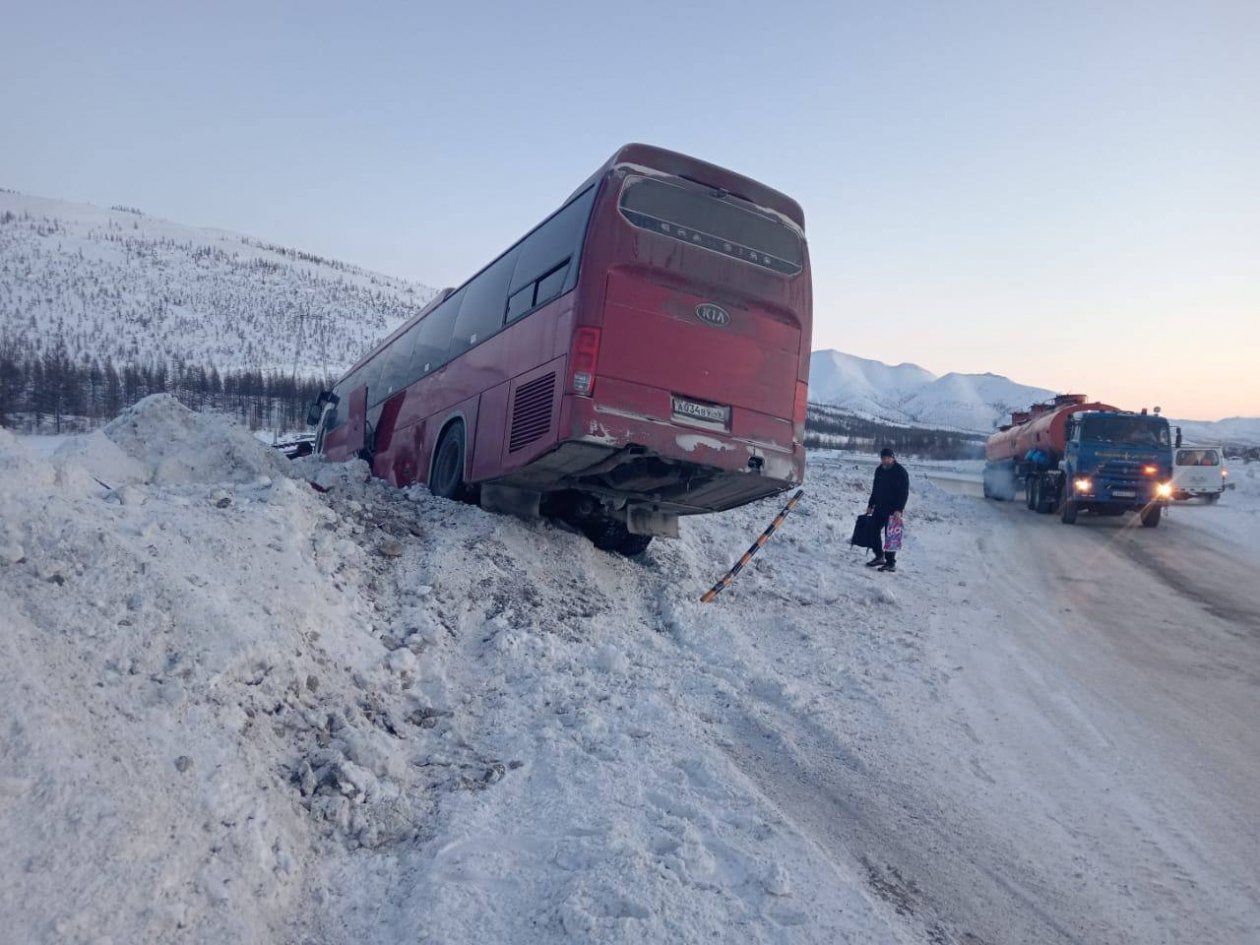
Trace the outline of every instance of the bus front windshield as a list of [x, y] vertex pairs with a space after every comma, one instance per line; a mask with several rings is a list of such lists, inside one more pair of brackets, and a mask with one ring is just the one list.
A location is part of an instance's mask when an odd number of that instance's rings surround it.
[[1166, 447], [1170, 445], [1169, 426], [1162, 418], [1143, 416], [1096, 416], [1085, 419], [1082, 431], [1082, 441], [1137, 447]]

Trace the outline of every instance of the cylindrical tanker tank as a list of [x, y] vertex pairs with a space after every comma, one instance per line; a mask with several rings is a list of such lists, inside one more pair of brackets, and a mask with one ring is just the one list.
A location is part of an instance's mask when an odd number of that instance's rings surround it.
[[[1022, 490], [1027, 509], [1041, 514], [1058, 513], [1063, 524], [1075, 524], [1080, 513], [1108, 515], [1138, 512], [1143, 527], [1156, 527], [1172, 492], [1171, 476], [1172, 458], [1167, 422], [1156, 415], [1127, 413], [1105, 403], [1087, 403], [1085, 395], [1064, 394], [1012, 414], [1012, 424], [1001, 428], [987, 440], [982, 482], [984, 498], [1000, 501], [1014, 501]], [[1076, 417], [1083, 417], [1081, 436], [1068, 453], [1068, 426], [1076, 427]]]
[[1014, 460], [1019, 461], [1035, 450], [1041, 450], [1053, 461], [1062, 457], [1066, 444], [1066, 426], [1068, 418], [1077, 413], [1091, 411], [1116, 412], [1118, 408], [1100, 403], [1086, 403], [1084, 395], [1067, 394], [1057, 396], [1051, 404], [1035, 404], [1027, 421], [995, 434], [986, 442], [986, 459], [992, 463]]

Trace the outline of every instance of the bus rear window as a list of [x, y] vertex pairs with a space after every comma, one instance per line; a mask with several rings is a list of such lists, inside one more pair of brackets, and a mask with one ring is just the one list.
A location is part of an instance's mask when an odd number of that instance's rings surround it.
[[634, 226], [788, 275], [801, 273], [804, 262], [803, 241], [796, 231], [776, 220], [740, 206], [731, 198], [712, 192], [702, 192], [656, 179], [636, 178], [627, 182], [620, 199], [620, 212]]

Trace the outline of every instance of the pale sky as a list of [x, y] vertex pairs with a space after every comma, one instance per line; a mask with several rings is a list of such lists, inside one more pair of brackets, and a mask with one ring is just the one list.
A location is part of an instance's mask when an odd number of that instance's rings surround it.
[[1260, 2], [818, 2], [458, 3], [118, 3], [9, 4], [0, 59], [0, 186], [49, 197], [139, 207], [151, 215], [241, 232], [438, 286], [460, 283], [549, 212], [620, 144], [638, 140], [680, 150], [755, 177], [794, 196], [805, 208], [815, 284], [814, 346], [946, 372], [994, 372], [1046, 388], [1080, 391], [1127, 408], [1160, 404], [1173, 417], [1260, 416]]

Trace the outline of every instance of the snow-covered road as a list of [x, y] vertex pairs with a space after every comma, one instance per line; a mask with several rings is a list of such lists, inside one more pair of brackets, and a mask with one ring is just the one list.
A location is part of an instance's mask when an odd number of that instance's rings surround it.
[[1223, 539], [1202, 517], [1247, 514], [1236, 509], [1178, 506], [1155, 531], [1135, 527], [1133, 519], [1084, 519], [1072, 528], [1013, 504], [986, 503], [961, 483], [938, 480], [950, 490], [966, 494], [979, 535], [965, 556], [967, 580], [983, 585], [994, 620], [976, 620], [965, 634], [938, 634], [937, 660], [964, 668], [953, 682], [950, 712], [975, 745], [969, 755], [978, 772], [1001, 771], [993, 803], [1017, 803], [1030, 820], [1007, 810], [997, 820], [1023, 829], [1007, 835], [1037, 867], [1027, 877], [1046, 922], [1022, 935], [995, 928], [997, 941], [1260, 941], [1257, 793], [1260, 782], [1260, 720], [1255, 697], [1260, 680], [1260, 589], [1256, 586], [1257, 548]]
[[[982, 502], [960, 478], [928, 480], [914, 465], [906, 549], [897, 575], [872, 574], [846, 539], [868, 491], [872, 461], [835, 454], [812, 455], [805, 503], [732, 588], [707, 607], [697, 599], [779, 509], [775, 502], [686, 523], [682, 541], [655, 543], [641, 561], [624, 561], [547, 522], [523, 522], [362, 479], [362, 468], [280, 463], [242, 431], [157, 398], [48, 462], [0, 433], [0, 629], [0, 926], [24, 942], [539, 943], [1156, 943], [1260, 941], [1260, 802], [1256, 548], [1245, 526], [1260, 510], [1255, 482], [1214, 509], [1178, 509], [1154, 532], [1105, 520], [1068, 527], [1019, 507]], [[311, 491], [293, 472], [319, 480], [327, 493]]]

